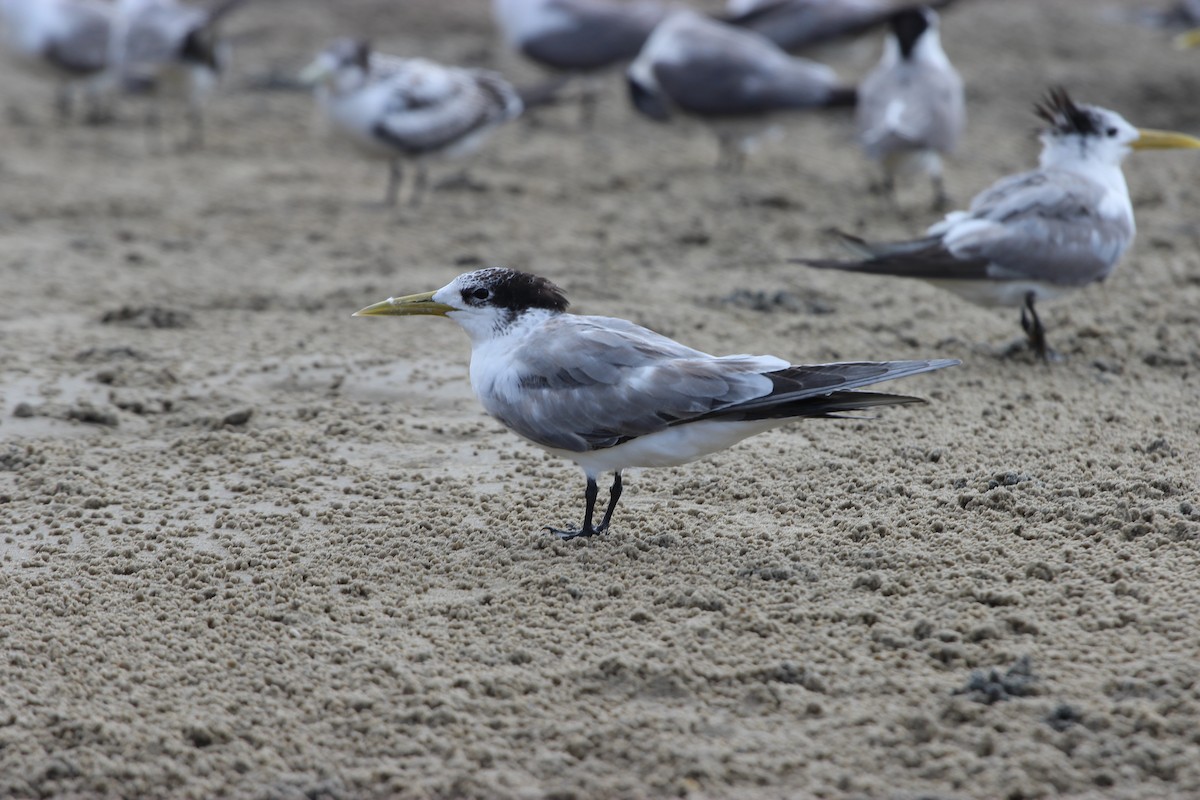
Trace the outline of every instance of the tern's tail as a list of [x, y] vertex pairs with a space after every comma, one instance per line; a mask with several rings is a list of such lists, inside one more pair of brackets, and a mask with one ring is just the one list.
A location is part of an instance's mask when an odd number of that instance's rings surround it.
[[799, 417], [830, 417], [846, 412], [888, 405], [898, 405], [925, 402], [918, 398], [894, 394], [852, 391], [857, 388], [958, 365], [959, 361], [951, 358], [922, 361], [857, 362], [810, 365], [796, 365], [764, 374], [772, 380], [773, 388], [769, 394], [737, 404], [714, 410], [700, 417], [686, 419], [691, 422], [706, 418], [718, 418], [728, 420], [760, 420]]
[[790, 261], [819, 269], [830, 269], [867, 274], [889, 275], [929, 280], [968, 279], [987, 279], [987, 259], [962, 259], [947, 250], [938, 236], [895, 242], [872, 242], [834, 230], [841, 243], [856, 259], [850, 260], [797, 258]]

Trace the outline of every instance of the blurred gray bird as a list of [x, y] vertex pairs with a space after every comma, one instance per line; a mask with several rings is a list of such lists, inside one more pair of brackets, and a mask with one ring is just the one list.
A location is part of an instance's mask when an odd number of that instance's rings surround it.
[[[729, 0], [723, 21], [760, 33], [787, 51], [796, 51], [841, 38], [858, 35], [885, 24], [896, 13], [906, 8], [920, 5], [906, 0]], [[939, 8], [949, 5], [953, 0], [933, 0], [925, 5]]]
[[69, 115], [76, 87], [81, 87], [96, 116], [101, 116], [101, 95], [104, 89], [103, 81], [108, 64], [108, 53], [113, 21], [113, 5], [101, 0], [0, 0], [0, 18], [7, 43], [23, 65], [59, 81], [57, 100], [60, 113]]
[[948, 203], [942, 173], [942, 155], [954, 151], [962, 134], [966, 121], [963, 82], [941, 48], [937, 13], [928, 8], [912, 8], [893, 15], [880, 64], [860, 83], [856, 120], [860, 144], [869, 158], [882, 164], [884, 172], [884, 189], [890, 194], [894, 187], [894, 178], [899, 173], [923, 171], [931, 176], [935, 195], [934, 206], [941, 211]]
[[[622, 491], [621, 473], [627, 468], [676, 466], [727, 448], [745, 438], [802, 417], [836, 417], [844, 412], [923, 401], [909, 396], [853, 391], [861, 387], [959, 364], [953, 360], [903, 361], [795, 365], [774, 356], [751, 355], [711, 356], [622, 319], [566, 314], [567, 300], [559, 288], [543, 278], [509, 269], [491, 268], [463, 274], [437, 291], [388, 299], [358, 311], [354, 316], [429, 315], [449, 317], [467, 331], [472, 347], [470, 370], [472, 387], [487, 412], [513, 431], [554, 455], [574, 461], [586, 472], [585, 511], [582, 527], [569, 530], [549, 529], [563, 539], [600, 534], [607, 529]], [[593, 523], [600, 474], [614, 472], [608, 505], [598, 526]]]
[[418, 204], [428, 179], [423, 161], [429, 157], [462, 155], [473, 151], [494, 128], [519, 116], [523, 107], [515, 89], [501, 76], [493, 71], [445, 66], [423, 59], [406, 59], [374, 53], [365, 41], [341, 39], [328, 46], [303, 72], [300, 79], [316, 87], [318, 104], [328, 120], [364, 154], [390, 162], [386, 203], [396, 205], [403, 176], [403, 161], [414, 161], [418, 170], [410, 204]]
[[[493, 17], [508, 45], [531, 61], [556, 72], [588, 76], [623, 64], [635, 57], [654, 28], [668, 14], [669, 6], [658, 0], [634, 0], [628, 3], [617, 0], [492, 0]], [[580, 95], [584, 123], [590, 124], [593, 117], [599, 85], [589, 77]]]
[[[203, 139], [202, 104], [217, 82], [224, 66], [226, 54], [217, 33], [217, 24], [248, 0], [223, 0], [210, 8], [203, 8], [172, 0], [117, 0], [110, 54], [111, 64], [125, 86], [140, 90], [145, 89], [161, 99], [186, 102], [191, 145], [199, 146]], [[158, 125], [156, 111], [152, 121]]]
[[765, 37], [751, 31], [742, 30], [691, 11], [675, 11], [656, 28], [626, 73], [631, 102], [640, 113], [657, 121], [668, 121], [674, 111], [708, 124], [719, 137], [721, 166], [739, 168], [755, 137], [777, 112], [854, 105], [855, 89], [841, 86], [834, 71], [823, 64], [790, 56]]
[[859, 257], [855, 260], [796, 259], [807, 266], [851, 272], [919, 278], [985, 307], [1021, 307], [1021, 324], [1029, 344], [1043, 362], [1051, 354], [1034, 303], [1057, 298], [1107, 278], [1134, 239], [1135, 227], [1131, 203], [1121, 164], [1132, 149], [1200, 148], [1200, 140], [1183, 134], [1135, 128], [1116, 112], [1095, 106], [1076, 104], [1063, 89], [1054, 89], [1036, 111], [1048, 126], [1041, 135], [1043, 145], [1039, 169], [1004, 178], [977, 196], [966, 211], [955, 211], [928, 229], [926, 237], [901, 242], [870, 242], [843, 234], [843, 243]]

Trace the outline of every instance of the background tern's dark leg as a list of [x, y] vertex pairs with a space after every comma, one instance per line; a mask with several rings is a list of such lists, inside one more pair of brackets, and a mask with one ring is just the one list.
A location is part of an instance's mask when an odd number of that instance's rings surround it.
[[409, 202], [410, 207], [418, 207], [422, 202], [428, 186], [428, 174], [427, 169], [424, 163], [418, 161], [416, 164], [416, 176], [412, 193]]
[[566, 541], [578, 537], [592, 536], [600, 532], [593, 527], [592, 521], [598, 494], [598, 486], [596, 481], [588, 476], [585, 492], [585, 499], [586, 503], [584, 521], [580, 530], [561, 530], [549, 526], [545, 529], [558, 536], [561, 540]]
[[399, 159], [393, 159], [389, 165], [389, 179], [385, 199], [385, 204], [389, 206], [396, 206], [403, 173], [403, 169]]
[[1021, 310], [1021, 321], [1022, 327], [1026, 334], [1030, 345], [1041, 360], [1047, 361], [1049, 352], [1046, 341], [1044, 327], [1034, 307], [1035, 294], [1030, 291], [1026, 296], [1025, 304]]
[[600, 524], [596, 529], [599, 534], [607, 530], [614, 510], [622, 493], [622, 480], [620, 471], [614, 472], [614, 479], [610, 491], [610, 499]]

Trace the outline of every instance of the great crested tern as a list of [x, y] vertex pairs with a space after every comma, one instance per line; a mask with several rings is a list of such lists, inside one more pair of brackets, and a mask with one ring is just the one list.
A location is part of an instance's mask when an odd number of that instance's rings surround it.
[[1178, 133], [1135, 128], [1116, 112], [1095, 106], [1075, 103], [1062, 88], [1052, 90], [1035, 111], [1049, 126], [1040, 134], [1043, 146], [1038, 169], [1002, 179], [975, 197], [967, 211], [954, 211], [928, 229], [926, 237], [908, 241], [875, 243], [844, 235], [844, 243], [861, 258], [853, 261], [796, 259], [800, 263], [819, 268], [922, 279], [985, 307], [1021, 307], [1021, 323], [1030, 345], [1043, 361], [1049, 356], [1044, 327], [1035, 310], [1036, 301], [1051, 300], [1107, 278], [1133, 240], [1136, 226], [1121, 163], [1132, 149], [1200, 148], [1200, 139]]
[[[654, 28], [668, 14], [669, 6], [658, 0], [635, 0], [631, 2], [616, 0], [492, 0], [492, 10], [494, 19], [509, 47], [541, 66], [560, 73], [589, 76], [630, 61], [636, 56]], [[590, 124], [599, 88], [590, 78], [580, 95], [584, 122]]]
[[[896, 13], [907, 8], [918, 7], [923, 4], [901, 0], [729, 0], [723, 19], [727, 22], [762, 34], [787, 51], [795, 51], [840, 38], [858, 35], [885, 24]], [[924, 5], [940, 8], [950, 4], [954, 0], [932, 0]]]
[[[834, 417], [843, 412], [923, 401], [909, 396], [852, 391], [860, 387], [956, 365], [954, 360], [903, 361], [796, 365], [770, 355], [709, 356], [623, 319], [566, 314], [567, 300], [560, 289], [544, 278], [506, 268], [490, 268], [462, 274], [438, 291], [388, 299], [358, 311], [355, 316], [402, 315], [442, 315], [461, 325], [472, 342], [470, 372], [472, 387], [486, 411], [510, 429], [554, 455], [574, 461], [586, 472], [585, 513], [581, 529], [552, 531], [564, 539], [597, 534], [607, 529], [622, 491], [622, 471], [629, 468], [675, 466], [727, 448], [742, 439], [801, 417]], [[608, 505], [598, 526], [593, 524], [599, 475], [614, 472]]]
[[102, 0], [0, 0], [0, 17], [6, 40], [25, 65], [59, 80], [58, 101], [60, 112], [69, 113], [76, 84], [80, 85], [94, 112], [100, 113], [99, 100], [105, 71], [108, 66], [108, 52], [113, 20], [113, 5]]
[[937, 13], [929, 8], [910, 8], [893, 15], [880, 64], [860, 83], [856, 120], [860, 144], [869, 158], [880, 163], [884, 171], [884, 189], [891, 193], [895, 175], [902, 172], [925, 171], [933, 181], [936, 208], [943, 209], [948, 202], [942, 175], [942, 155], [954, 150], [962, 134], [966, 119], [963, 83], [941, 46]]
[[678, 10], [661, 22], [626, 72], [631, 101], [638, 111], [656, 121], [667, 121], [675, 111], [703, 121], [714, 129], [720, 142], [722, 163], [728, 166], [739, 166], [755, 134], [762, 130], [770, 116], [778, 112], [855, 104], [856, 90], [841, 86], [834, 71], [825, 65], [788, 55], [771, 41], [754, 32], [739, 29], [689, 10]]
[[163, 99], [180, 99], [186, 103], [190, 130], [190, 145], [200, 145], [203, 135], [202, 103], [218, 81], [226, 58], [217, 33], [217, 26], [227, 15], [248, 0], [222, 0], [208, 9], [173, 0], [117, 0], [109, 59], [124, 85], [148, 88], [153, 94]]
[[497, 72], [445, 66], [420, 58], [403, 59], [373, 53], [367, 42], [340, 38], [323, 51], [302, 74], [302, 80], [316, 86], [319, 106], [335, 127], [368, 156], [387, 160], [390, 164], [386, 203], [395, 206], [403, 175], [402, 161], [409, 160], [416, 163], [417, 175], [410, 203], [418, 203], [427, 181], [423, 159], [435, 156], [455, 156], [473, 151], [492, 129], [520, 115], [523, 103], [512, 85]]

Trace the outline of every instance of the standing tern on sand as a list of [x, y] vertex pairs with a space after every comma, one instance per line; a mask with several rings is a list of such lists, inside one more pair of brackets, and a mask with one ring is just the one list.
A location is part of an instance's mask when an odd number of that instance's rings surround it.
[[172, 0], [117, 0], [109, 58], [124, 85], [136, 87], [148, 87], [158, 98], [184, 101], [187, 107], [191, 145], [201, 145], [203, 136], [202, 104], [216, 85], [224, 66], [225, 54], [217, 32], [218, 23], [248, 0], [223, 0], [208, 8]]
[[1180, 133], [1136, 129], [1115, 111], [1074, 103], [1064, 89], [1054, 89], [1036, 111], [1049, 126], [1040, 134], [1043, 146], [1038, 169], [1002, 179], [974, 198], [968, 210], [953, 212], [928, 229], [926, 237], [908, 241], [875, 243], [843, 235], [844, 244], [861, 258], [853, 261], [797, 259], [800, 263], [819, 268], [924, 279], [984, 307], [1021, 307], [1021, 323], [1030, 346], [1043, 361], [1049, 354], [1043, 326], [1035, 310], [1036, 301], [1051, 300], [1106, 278], [1134, 239], [1135, 223], [1121, 163], [1131, 149], [1200, 148], [1200, 140]]
[[880, 163], [884, 171], [884, 189], [890, 194], [894, 187], [894, 178], [899, 173], [925, 171], [933, 181], [936, 209], [944, 209], [948, 202], [942, 175], [942, 155], [954, 150], [962, 134], [966, 119], [963, 82], [941, 47], [937, 14], [931, 8], [905, 9], [893, 16], [880, 63], [860, 84], [856, 119], [860, 144], [869, 158]]
[[323, 51], [301, 75], [302, 80], [316, 86], [319, 106], [336, 128], [366, 154], [390, 162], [386, 203], [395, 206], [402, 181], [404, 160], [414, 161], [418, 170], [410, 203], [417, 204], [426, 185], [424, 158], [461, 155], [473, 151], [492, 129], [520, 115], [523, 107], [515, 89], [499, 74], [488, 70], [448, 67], [420, 58], [405, 59], [373, 53], [365, 41], [339, 39]]
[[75, 85], [80, 83], [95, 112], [99, 113], [98, 103], [99, 82], [108, 65], [108, 51], [112, 28], [113, 6], [102, 0], [0, 0], [0, 17], [5, 39], [25, 65], [59, 80], [58, 101], [60, 112], [69, 113]]
[[739, 167], [755, 136], [767, 126], [773, 113], [855, 104], [855, 89], [841, 86], [833, 69], [814, 61], [790, 56], [762, 35], [730, 26], [692, 11], [680, 10], [667, 17], [655, 30], [626, 73], [631, 101], [639, 112], [657, 121], [667, 121], [675, 111], [709, 124], [718, 135], [723, 166]]
[[[565, 314], [568, 303], [560, 289], [544, 278], [504, 268], [490, 268], [463, 274], [438, 291], [389, 299], [360, 310], [355, 316], [398, 315], [444, 315], [462, 326], [471, 340], [470, 382], [485, 410], [513, 431], [553, 454], [576, 462], [586, 473], [585, 514], [580, 530], [551, 530], [565, 539], [602, 533], [608, 526], [622, 490], [621, 474], [626, 468], [676, 466], [721, 450], [747, 437], [801, 417], [833, 417], [842, 412], [923, 401], [902, 395], [852, 391], [860, 387], [956, 365], [954, 360], [906, 361], [794, 365], [774, 356], [753, 355], [711, 356], [622, 319]], [[593, 525], [599, 474], [614, 472], [609, 502], [599, 525]]]

